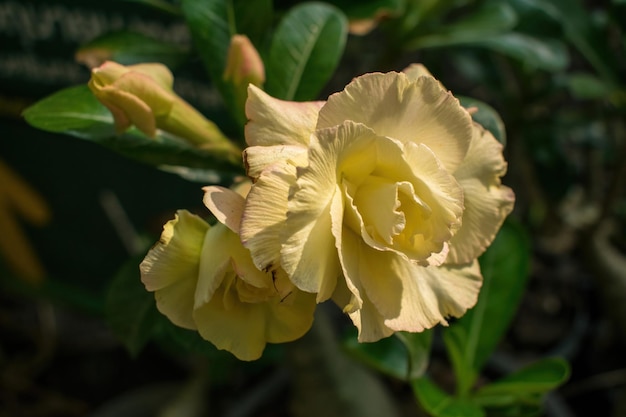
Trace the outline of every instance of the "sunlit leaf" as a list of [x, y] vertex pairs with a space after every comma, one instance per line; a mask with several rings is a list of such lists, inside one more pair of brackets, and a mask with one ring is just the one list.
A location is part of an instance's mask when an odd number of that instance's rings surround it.
[[270, 49], [268, 62], [266, 64], [266, 74], [267, 78], [266, 91], [273, 96], [286, 100], [302, 101], [315, 99], [334, 72], [343, 52], [347, 36], [347, 20], [340, 10], [327, 4], [310, 2], [298, 5], [291, 9], [284, 17], [280, 23], [274, 35]]
[[427, 377], [423, 377], [416, 380], [411, 383], [414, 393], [420, 404], [429, 415], [436, 417], [484, 417], [485, 413], [482, 408], [467, 400], [451, 396], [443, 391]]
[[472, 119], [476, 122], [480, 124], [486, 129], [490, 131], [498, 141], [504, 145], [506, 145], [506, 132], [504, 124], [499, 114], [494, 108], [483, 102], [470, 97], [456, 96], [459, 100], [462, 106], [468, 109], [473, 109], [472, 115]]
[[112, 114], [94, 97], [86, 85], [65, 89], [43, 99], [27, 109], [23, 114], [27, 122], [35, 127], [46, 131], [66, 134], [96, 143], [132, 159], [155, 166], [180, 166], [205, 170], [229, 172], [239, 172], [242, 168], [232, 164], [208, 151], [199, 149], [179, 138], [160, 132], [154, 140], [133, 128], [121, 135], [116, 135]]
[[460, 319], [443, 330], [444, 340], [453, 365], [461, 393], [468, 393], [481, 369], [501, 339], [515, 314], [523, 293], [529, 272], [530, 250], [528, 238], [523, 228], [509, 219], [505, 223], [491, 246], [479, 259], [484, 280], [476, 306]]
[[111, 60], [126, 65], [149, 62], [159, 62], [173, 69], [180, 65], [187, 57], [188, 52], [184, 48], [157, 40], [142, 34], [126, 31], [122, 31], [105, 34], [80, 47], [76, 54], [76, 59], [92, 67], [98, 66], [106, 60]]
[[428, 363], [432, 338], [432, 331], [427, 331], [420, 333], [397, 332], [392, 336], [373, 343], [359, 343], [353, 331], [344, 339], [344, 346], [350, 355], [365, 363], [378, 371], [402, 380], [412, 380], [422, 376], [427, 367]]

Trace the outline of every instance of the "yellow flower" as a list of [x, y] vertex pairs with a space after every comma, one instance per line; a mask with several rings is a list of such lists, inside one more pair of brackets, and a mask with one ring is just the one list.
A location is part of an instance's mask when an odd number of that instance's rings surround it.
[[342, 92], [332, 95], [327, 102], [292, 103], [275, 99], [251, 86], [245, 112], [250, 120], [246, 128], [247, 148], [244, 153], [248, 174], [254, 181], [243, 212], [240, 231], [242, 242], [250, 251], [257, 267], [265, 270], [279, 264], [299, 289], [316, 294], [318, 303], [331, 298], [341, 306], [358, 328], [360, 341], [375, 341], [396, 331], [419, 332], [438, 323], [446, 324], [446, 317], [461, 315], [475, 304], [482, 281], [477, 258], [490, 244], [514, 202], [513, 191], [501, 185], [500, 178], [506, 171], [501, 145], [480, 125], [473, 123], [469, 114], [450, 93], [421, 66], [412, 66], [404, 73], [368, 74], [354, 79]]
[[249, 251], [242, 246], [237, 231], [244, 201], [243, 197], [233, 191], [216, 187], [206, 187], [205, 201], [211, 206], [214, 199], [226, 206], [226, 215], [217, 214], [221, 223], [211, 226], [199, 217], [184, 210], [177, 211], [176, 218], [165, 225], [160, 240], [149, 252], [140, 266], [142, 280], [147, 290], [154, 291], [158, 309], [178, 326], [199, 331], [200, 335], [220, 349], [228, 350], [241, 360], [254, 360], [260, 357], [267, 343], [280, 343], [294, 340], [302, 336], [311, 326], [315, 304], [314, 296], [301, 292], [291, 284], [286, 275], [281, 269], [265, 272], [258, 270], [252, 262]]
[[240, 152], [222, 133], [218, 127], [181, 98], [172, 90], [173, 76], [166, 66], [156, 63], [152, 63], [124, 66], [110, 60], [98, 67], [92, 69], [92, 75], [88, 85], [98, 100], [111, 111], [118, 133], [121, 133], [133, 125], [150, 137], [155, 137], [157, 128], [174, 134], [200, 147], [217, 150], [222, 150], [239, 158]]

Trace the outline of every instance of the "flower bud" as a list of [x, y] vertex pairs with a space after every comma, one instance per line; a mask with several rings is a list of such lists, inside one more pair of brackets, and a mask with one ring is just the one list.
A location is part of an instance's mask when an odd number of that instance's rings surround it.
[[113, 115], [117, 132], [121, 133], [133, 125], [149, 137], [155, 137], [158, 128], [187, 140], [197, 146], [217, 150], [224, 150], [237, 156], [241, 152], [224, 136], [217, 126], [176, 94], [173, 90], [173, 75], [163, 64], [152, 63], [124, 66], [109, 60], [99, 67], [92, 69], [92, 75], [88, 85], [98, 100], [110, 110]]
[[231, 39], [227, 60], [227, 65], [223, 77], [224, 81], [231, 82], [236, 88], [241, 88], [245, 91], [249, 83], [253, 84], [260, 87], [265, 82], [265, 73], [263, 61], [255, 48], [246, 35], [234, 35]]

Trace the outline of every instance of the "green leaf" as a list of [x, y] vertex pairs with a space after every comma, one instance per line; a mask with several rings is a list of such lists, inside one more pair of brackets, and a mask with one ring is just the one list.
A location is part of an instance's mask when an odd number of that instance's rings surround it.
[[[207, 70], [211, 81], [220, 92], [230, 113], [241, 127], [246, 123], [245, 115], [238, 106], [235, 91], [232, 84], [226, 83], [223, 79], [231, 37], [236, 34], [249, 34], [252, 42], [256, 43], [253, 34], [259, 35], [265, 31], [272, 15], [272, 3], [268, 0], [215, 0], [209, 1], [183, 0], [181, 4], [183, 13], [191, 32], [198, 54]], [[254, 12], [258, 20], [254, 20]]]
[[266, 91], [273, 96], [286, 100], [304, 101], [315, 99], [323, 87], [333, 74], [338, 64], [344, 49], [347, 36], [347, 20], [341, 11], [327, 4], [310, 2], [298, 5], [291, 9], [284, 17], [280, 23], [273, 37], [266, 69]]
[[432, 338], [432, 331], [425, 331], [421, 333], [396, 332], [393, 336], [371, 343], [358, 343], [355, 332], [351, 332], [344, 340], [344, 347], [350, 355], [380, 372], [405, 381], [413, 380], [421, 376], [425, 371], [428, 363]]
[[530, 258], [529, 238], [523, 228], [509, 219], [504, 224], [493, 243], [479, 259], [483, 276], [483, 284], [476, 306], [470, 310], [461, 318], [443, 330], [444, 341], [452, 362], [457, 378], [459, 395], [464, 396], [469, 392], [478, 374], [506, 331], [516, 311], [524, 291], [529, 272]]
[[514, 9], [509, 5], [504, 2], [498, 2], [494, 3], [488, 3], [460, 21], [442, 26], [434, 33], [418, 36], [413, 38], [406, 43], [405, 49], [417, 49], [431, 47], [440, 47], [472, 43], [493, 37], [513, 28], [517, 22], [517, 16]]
[[459, 100], [462, 106], [467, 109], [475, 107], [476, 111], [472, 113], [472, 119], [476, 122], [480, 124], [486, 129], [490, 131], [498, 141], [504, 145], [506, 145], [506, 132], [504, 124], [498, 113], [494, 108], [483, 102], [470, 97], [456, 96]]
[[509, 375], [497, 381], [482, 387], [475, 393], [477, 399], [498, 396], [527, 397], [530, 394], [542, 394], [557, 387], [562, 384], [569, 378], [570, 370], [568, 362], [561, 358], [545, 358], [529, 365], [524, 368]]
[[580, 0], [515, 0], [525, 6], [531, 7], [560, 23], [563, 29], [565, 36], [578, 50], [594, 68], [605, 82], [615, 85], [619, 78], [615, 71], [618, 66], [615, 60], [615, 53], [610, 50], [606, 37], [594, 27], [588, 11]]
[[187, 58], [188, 52], [181, 47], [163, 42], [141, 34], [127, 31], [120, 31], [103, 35], [80, 47], [76, 54], [76, 59], [91, 66], [96, 66], [105, 60], [111, 60], [126, 65], [148, 62], [159, 62], [172, 69], [178, 66]]
[[518, 60], [529, 69], [541, 69], [551, 71], [557, 71], [565, 69], [569, 63], [569, 55], [566, 47], [561, 41], [554, 39], [542, 39], [521, 33], [512, 32], [474, 42], [469, 42], [468, 44], [486, 48], [506, 55]]
[[420, 404], [429, 415], [436, 417], [484, 417], [485, 413], [480, 407], [467, 400], [453, 397], [444, 392], [425, 376], [412, 382], [412, 386], [414, 393]]
[[133, 128], [121, 135], [116, 135], [112, 114], [95, 97], [86, 85], [65, 89], [43, 99], [24, 111], [23, 115], [28, 123], [37, 128], [50, 132], [63, 133], [96, 143], [137, 161], [173, 171], [172, 166], [181, 166], [203, 171], [230, 173], [239, 172], [242, 168], [231, 164], [227, 161], [212, 154], [208, 151], [199, 149], [179, 138], [160, 132], [154, 140]]
[[615, 91], [615, 89], [601, 79], [592, 74], [580, 73], [575, 73], [567, 75], [566, 83], [569, 90], [573, 97], [579, 99], [608, 99]]
[[126, 262], [111, 281], [105, 300], [105, 319], [109, 325], [132, 355], [136, 356], [151, 338], [155, 329], [155, 325], [158, 321], [160, 314], [156, 308], [154, 294], [146, 291], [140, 279], [139, 264], [143, 257], [135, 257]]

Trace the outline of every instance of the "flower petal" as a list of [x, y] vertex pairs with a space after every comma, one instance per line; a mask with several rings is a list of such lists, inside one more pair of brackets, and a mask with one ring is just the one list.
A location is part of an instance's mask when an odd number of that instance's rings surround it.
[[149, 137], [154, 137], [156, 134], [156, 119], [150, 107], [144, 102], [132, 94], [119, 90], [112, 86], [107, 86], [101, 88], [95, 95], [113, 114], [117, 132], [122, 133], [129, 127], [134, 124], [141, 131]]
[[274, 164], [282, 164], [286, 163], [295, 166], [307, 166], [308, 151], [306, 147], [291, 145], [278, 145], [276, 146], [252, 146], [245, 149], [243, 153], [244, 163], [246, 168], [246, 172], [249, 177], [256, 180], [264, 169]]
[[[336, 278], [339, 274], [339, 263], [335, 247], [336, 235], [343, 220], [342, 201], [342, 193], [337, 183], [337, 165], [342, 166], [342, 174], [350, 169], [361, 170], [361, 166], [350, 161], [350, 157], [360, 154], [353, 148], [364, 149], [363, 144], [372, 144], [376, 137], [371, 130], [362, 125], [346, 122], [345, 124], [316, 132], [309, 148], [309, 165], [305, 168], [298, 168], [298, 177], [295, 184], [291, 189], [288, 204], [287, 218], [281, 234], [282, 238], [281, 264], [294, 284], [303, 291], [318, 293], [318, 302], [328, 299], [334, 290]], [[334, 212], [330, 213], [333, 206]]]
[[[346, 284], [341, 283], [336, 286], [341, 290], [345, 285], [352, 295], [348, 304], [344, 304], [347, 296], [338, 293], [334, 300], [340, 302], [339, 306], [347, 313], [357, 328], [359, 342], [373, 342], [392, 334], [393, 330], [385, 325], [383, 316], [376, 307], [376, 303], [371, 301], [363, 286], [362, 279], [374, 276], [386, 282], [384, 289], [386, 293], [397, 293], [398, 288], [392, 288], [394, 283], [386, 281], [386, 265], [375, 261], [370, 263], [376, 267], [376, 271], [367, 271], [362, 269], [365, 261], [361, 256], [364, 248], [370, 255], [375, 252], [381, 255], [380, 261], [388, 252], [375, 251], [362, 242], [359, 235], [344, 226], [339, 242], [339, 254]], [[399, 303], [395, 302], [382, 305], [392, 310], [399, 307]], [[385, 300], [385, 294], [380, 297]]]
[[241, 245], [237, 235], [224, 225], [219, 223], [210, 228], [206, 234], [203, 243], [202, 253], [199, 261], [196, 290], [193, 298], [194, 302], [194, 308], [198, 308], [203, 305], [210, 302], [232, 264], [231, 256], [234, 249]]
[[505, 218], [512, 211], [515, 198], [513, 191], [509, 188], [501, 185], [500, 177], [505, 174], [507, 165], [502, 156], [502, 145], [485, 129], [475, 123], [474, 136], [466, 158], [454, 174], [464, 192], [465, 200], [465, 210], [463, 214], [462, 225], [450, 242], [450, 251], [446, 262], [453, 264], [466, 263], [480, 256], [491, 243]]
[[200, 218], [184, 210], [178, 210], [175, 218], [164, 225], [163, 232], [159, 241], [148, 253], [140, 265], [141, 279], [148, 291], [156, 291], [157, 306], [161, 312], [177, 325], [188, 328], [195, 328], [191, 315], [192, 302], [197, 281], [202, 247], [209, 225]]
[[431, 327], [439, 323], [447, 325], [446, 318], [450, 316], [459, 317], [463, 315], [467, 309], [473, 307], [476, 302], [482, 282], [482, 277], [477, 260], [469, 264], [454, 266], [422, 267], [402, 260], [394, 266], [403, 282], [403, 286], [401, 314], [394, 318], [385, 319], [385, 324], [396, 331], [405, 331], [418, 332]]
[[477, 261], [471, 264], [451, 267], [422, 267], [393, 252], [379, 251], [364, 244], [356, 234], [346, 228], [342, 236], [341, 262], [348, 287], [362, 302], [361, 308], [351, 312], [350, 316], [360, 330], [359, 341], [375, 341], [386, 336], [393, 331], [402, 331], [419, 332], [432, 327], [439, 323], [446, 324], [446, 316], [460, 316], [469, 308], [475, 304], [482, 280]]
[[420, 77], [411, 83], [405, 74], [392, 72], [384, 74], [377, 73], [364, 75], [353, 80], [343, 91], [330, 96], [326, 104], [320, 109], [317, 129], [339, 125], [346, 120], [362, 123], [371, 128], [379, 135], [386, 136], [405, 142], [421, 143], [427, 145], [436, 155], [448, 171], [452, 172], [458, 167], [465, 156], [472, 136], [471, 116], [460, 105], [457, 99], [443, 89], [436, 79], [429, 77]]
[[172, 90], [173, 86], [174, 79], [173, 75], [169, 69], [165, 65], [158, 63], [142, 63], [128, 66], [125, 68], [129, 71], [135, 71], [143, 74], [148, 76], [154, 80], [158, 85], [167, 90]]
[[243, 212], [240, 230], [241, 240], [244, 246], [250, 250], [255, 265], [261, 270], [275, 269], [280, 263], [280, 255], [281, 243], [280, 236], [286, 219], [287, 207], [287, 202], [290, 186], [294, 184], [296, 179], [296, 168], [289, 164], [275, 164], [266, 169], [258, 178], [248, 195], [245, 208]]
[[[174, 93], [160, 86], [152, 79], [147, 75], [135, 72], [127, 72], [121, 76], [111, 84], [112, 87], [136, 96], [148, 105], [156, 118], [163, 116], [168, 114], [177, 98]], [[133, 123], [135, 124], [139, 127], [138, 123]], [[131, 120], [133, 115], [131, 113]]]
[[239, 360], [256, 360], [261, 356], [266, 344], [265, 336], [267, 323], [267, 316], [265, 303], [259, 303], [255, 304], [238, 302], [228, 308], [223, 304], [224, 291], [231, 291], [220, 287], [214, 294], [213, 298], [207, 303], [194, 310], [194, 318], [201, 336], [215, 345], [218, 349], [227, 350], [234, 354]]
[[218, 186], [207, 186], [202, 188], [205, 193], [203, 199], [205, 206], [210, 210], [220, 223], [224, 224], [235, 233], [239, 233], [240, 223], [245, 204], [245, 200], [243, 196], [230, 189]]
[[268, 343], [280, 343], [292, 341], [304, 335], [310, 328], [313, 322], [314, 312], [316, 305], [316, 298], [314, 294], [306, 293], [294, 287], [292, 292], [283, 298], [275, 297], [273, 301], [268, 302], [271, 316], [268, 319], [268, 323], [266, 335]]
[[416, 81], [420, 77], [425, 76], [429, 77], [434, 78], [433, 76], [423, 64], [413, 63], [408, 66], [402, 70], [402, 73], [406, 74], [407, 78], [411, 81]]
[[294, 145], [305, 146], [309, 145], [309, 138], [315, 127], [319, 110], [324, 102], [295, 102], [280, 100], [272, 97], [253, 85], [248, 86], [248, 98], [246, 102], [245, 111], [249, 121], [245, 128], [246, 141], [249, 146]]

